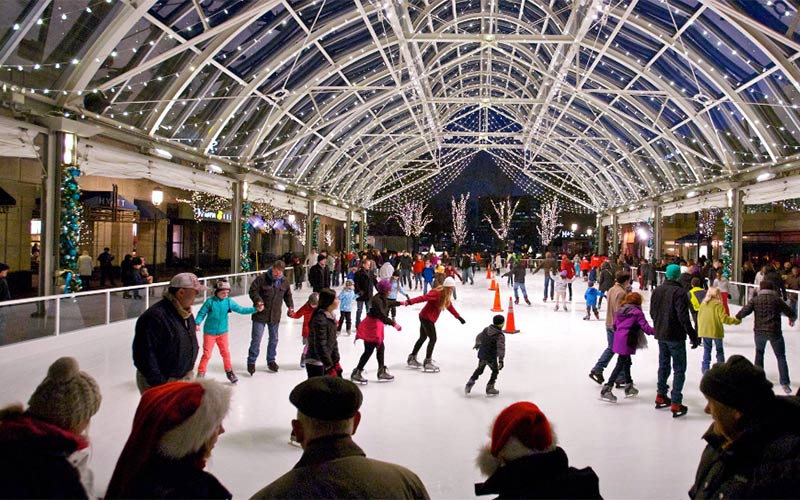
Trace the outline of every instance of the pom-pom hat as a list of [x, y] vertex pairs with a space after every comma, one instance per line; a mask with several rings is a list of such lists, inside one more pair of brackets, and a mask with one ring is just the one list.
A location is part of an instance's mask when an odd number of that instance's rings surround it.
[[231, 290], [231, 286], [228, 280], [222, 279], [218, 279], [215, 283], [214, 290], [215, 288], [215, 292], [226, 290]]
[[28, 413], [32, 416], [50, 423], [66, 430], [76, 429], [79, 425], [89, 421], [92, 416], [96, 414], [99, 409], [102, 398], [98, 384], [92, 376], [80, 370], [77, 361], [71, 357], [62, 357], [57, 360], [49, 367], [47, 375], [30, 397]]
[[513, 437], [528, 449], [541, 452], [551, 450], [554, 444], [554, 436], [548, 419], [535, 404], [528, 402], [519, 402], [511, 405], [501, 412], [496, 419], [492, 429], [491, 454], [496, 458]]
[[377, 283], [376, 288], [378, 292], [382, 294], [387, 294], [390, 290], [391, 292], [391, 286], [392, 288], [391, 281], [388, 279], [382, 279]]

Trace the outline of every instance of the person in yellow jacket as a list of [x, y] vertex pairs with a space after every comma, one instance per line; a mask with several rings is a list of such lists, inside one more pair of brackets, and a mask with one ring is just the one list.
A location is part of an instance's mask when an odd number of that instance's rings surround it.
[[703, 347], [702, 374], [709, 370], [712, 346], [712, 342], [716, 349], [716, 362], [725, 362], [724, 349], [723, 351], [724, 324], [735, 325], [740, 324], [741, 320], [735, 317], [728, 316], [725, 311], [720, 290], [715, 287], [710, 287], [707, 291], [698, 311], [698, 336], [702, 339]]
[[696, 331], [698, 331], [698, 314], [700, 306], [706, 295], [706, 290], [701, 287], [702, 282], [700, 278], [695, 277], [691, 279], [691, 287], [688, 293], [692, 308], [690, 311]]

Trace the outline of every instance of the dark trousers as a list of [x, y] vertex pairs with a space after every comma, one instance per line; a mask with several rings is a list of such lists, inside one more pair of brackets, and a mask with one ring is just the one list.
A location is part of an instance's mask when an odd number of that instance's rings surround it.
[[617, 362], [609, 378], [609, 383], [606, 385], [613, 385], [614, 381], [618, 380], [618, 376], [622, 375], [625, 383], [631, 384], [632, 382], [630, 371], [632, 363], [631, 355], [626, 355], [618, 354]]
[[364, 352], [361, 356], [356, 368], [359, 371], [364, 369], [373, 352], [377, 350], [376, 356], [378, 363], [379, 369], [385, 366], [384, 360], [385, 344], [383, 343], [379, 344], [370, 342], [364, 342]]
[[352, 322], [351, 315], [351, 311], [340, 311], [340, 316], [337, 327], [337, 331], [341, 331], [343, 323], [346, 323], [346, 331], [349, 333], [351, 330]]
[[480, 359], [477, 369], [473, 373], [470, 379], [473, 383], [482, 375], [486, 366], [490, 366], [491, 374], [488, 384], [492, 386], [495, 382], [499, 373], [499, 369], [496, 357], [495, 359], [488, 360]]
[[397, 314], [396, 306], [389, 306], [389, 315], [392, 319], [393, 321], [396, 317], [396, 312]]
[[420, 319], [420, 335], [412, 351], [412, 355], [416, 356], [426, 339], [430, 339], [426, 350], [426, 359], [432, 358], [432, 355], [436, 341], [437, 340], [435, 326], [433, 322], [424, 319]]
[[596, 315], [600, 314], [599, 313], [597, 306], [588, 306], [587, 304], [586, 309], [587, 318], [590, 314], [590, 312], [592, 312]]
[[100, 285], [105, 286], [107, 279], [112, 284], [110, 285], [115, 286], [114, 278], [113, 277], [111, 267], [100, 267]]
[[569, 301], [572, 301], [573, 292], [572, 289], [572, 283], [568, 283], [567, 286], [568, 284], [569, 297]]
[[788, 370], [788, 366], [785, 353], [785, 341], [782, 335], [769, 335], [755, 332], [754, 336], [756, 351], [754, 365], [763, 369], [764, 363], [764, 355], [767, 342], [771, 344], [774, 353], [776, 357], [779, 374], [779, 383], [782, 385], [790, 385], [790, 380]]

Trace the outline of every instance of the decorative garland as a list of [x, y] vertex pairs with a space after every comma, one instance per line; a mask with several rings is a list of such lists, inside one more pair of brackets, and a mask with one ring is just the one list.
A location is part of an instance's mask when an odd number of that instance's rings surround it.
[[724, 226], [724, 238], [722, 252], [723, 275], [727, 278], [731, 278], [732, 264], [731, 258], [733, 243], [733, 214], [731, 209], [727, 209], [722, 212], [722, 218]]
[[211, 212], [216, 213], [223, 212], [232, 206], [230, 200], [224, 197], [200, 191], [192, 191], [190, 199], [177, 199], [178, 202], [186, 203], [192, 206], [194, 219], [198, 223], [204, 220], [204, 213]]
[[65, 166], [62, 170], [61, 189], [61, 213], [60, 217], [61, 229], [59, 238], [60, 256], [60, 264], [65, 280], [65, 293], [74, 293], [80, 291], [82, 283], [77, 268], [78, 249], [79, 249], [82, 220], [82, 207], [80, 202], [81, 192], [77, 179], [82, 174], [78, 166]]
[[249, 272], [253, 266], [249, 255], [249, 248], [251, 237], [249, 219], [253, 213], [252, 201], [245, 201], [242, 206], [241, 217], [240, 221], [241, 227], [241, 243], [240, 268], [242, 272]]
[[315, 215], [313, 221], [312, 248], [319, 249], [319, 239], [320, 217], [317, 215]]
[[351, 251], [353, 251], [357, 250], [356, 245], [356, 238], [355, 238], [358, 230], [359, 230], [357, 222], [352, 222], [351, 224], [350, 239], [350, 247]]

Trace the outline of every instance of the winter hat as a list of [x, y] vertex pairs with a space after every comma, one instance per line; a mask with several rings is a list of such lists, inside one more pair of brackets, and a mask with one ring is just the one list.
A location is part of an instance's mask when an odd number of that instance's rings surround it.
[[345, 281], [345, 287], [350, 287], [354, 286], [353, 280], [349, 279], [348, 279], [346, 280]]
[[66, 430], [71, 430], [90, 419], [99, 409], [102, 398], [100, 392], [98, 384], [93, 377], [79, 369], [78, 361], [71, 357], [61, 357], [50, 366], [46, 377], [38, 386], [28, 401], [29, 408], [28, 412], [31, 416], [50, 423]]
[[231, 288], [230, 284], [227, 280], [223, 279], [218, 279], [215, 283], [214, 290], [215, 288], [215, 293], [219, 291], [228, 290], [232, 289]]
[[172, 278], [169, 285], [170, 288], [179, 288], [194, 289], [199, 292], [205, 291], [205, 286], [200, 283], [196, 275], [192, 273], [184, 272], [186, 273], [179, 273]]
[[363, 396], [360, 390], [354, 383], [338, 377], [329, 377], [313, 377], [297, 385], [291, 392], [289, 397], [290, 401], [300, 412], [309, 417], [326, 421], [337, 421], [346, 420], [354, 416], [362, 404]]
[[491, 454], [497, 457], [513, 437], [528, 450], [543, 452], [553, 449], [555, 439], [548, 419], [535, 404], [528, 402], [517, 402], [504, 409], [497, 417], [492, 429]]
[[381, 280], [377, 283], [376, 287], [379, 293], [384, 294], [388, 293], [391, 289], [391, 283], [389, 279], [385, 279]]
[[309, 305], [314, 306], [318, 305], [319, 301], [319, 294], [316, 292], [312, 292], [309, 296], [307, 301]]
[[111, 479], [106, 498], [123, 498], [148, 465], [157, 456], [174, 460], [182, 459], [199, 452], [217, 431], [229, 409], [231, 393], [230, 389], [211, 379], [202, 379], [192, 382], [171, 382], [151, 388], [143, 394], [136, 411], [130, 435], [123, 449]]
[[497, 327], [501, 327], [504, 325], [505, 321], [503, 315], [495, 315], [493, 318], [493, 325]]
[[443, 287], [454, 287], [456, 286], [456, 282], [454, 278], [452, 277], [446, 277], [442, 284]]
[[562, 270], [560, 273], [561, 276], [563, 277], [567, 277], [568, 275], [568, 271], [566, 270]]
[[665, 274], [667, 279], [674, 280], [679, 280], [681, 273], [681, 267], [676, 264], [671, 264], [666, 267]]
[[707, 396], [725, 405], [748, 414], [758, 409], [764, 409], [767, 403], [775, 397], [772, 388], [773, 384], [768, 381], [763, 370], [755, 366], [746, 358], [740, 355], [733, 355], [724, 363], [717, 363], [703, 375], [700, 386], [701, 392]]
[[444, 273], [445, 269], [444, 266], [440, 265], [437, 265], [436, 269], [435, 267], [435, 272], [438, 273]]

